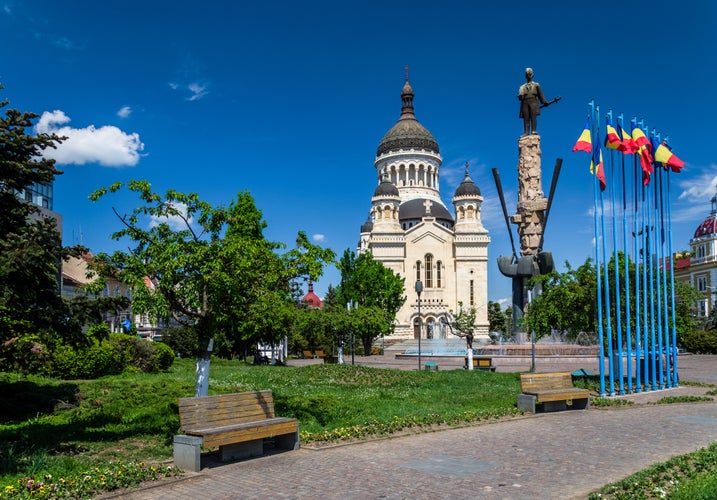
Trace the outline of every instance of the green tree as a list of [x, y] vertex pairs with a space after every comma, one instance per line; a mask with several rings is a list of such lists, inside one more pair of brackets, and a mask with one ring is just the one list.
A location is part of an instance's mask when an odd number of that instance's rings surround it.
[[[194, 193], [186, 194], [171, 190], [162, 195], [152, 191], [148, 181], [130, 181], [125, 188], [139, 196], [140, 205], [127, 214], [116, 213], [124, 226], [111, 237], [116, 240], [129, 239], [135, 246], [129, 251], [116, 251], [112, 255], [98, 254], [95, 269], [101, 276], [113, 274], [133, 288], [133, 305], [136, 310], [149, 313], [156, 321], [173, 319], [181, 324], [194, 326], [201, 351], [198, 355], [197, 395], [206, 395], [209, 361], [215, 338], [224, 340], [228, 350], [258, 342], [274, 343], [285, 325], [282, 306], [292, 301], [290, 281], [303, 275], [316, 281], [322, 273], [324, 264], [333, 262], [334, 252], [311, 244], [304, 233], [298, 233], [295, 248], [280, 254], [283, 245], [266, 240], [262, 232], [266, 225], [249, 192], [240, 193], [227, 207], [213, 207]], [[121, 182], [94, 192], [89, 196], [94, 202], [125, 187]], [[174, 229], [169, 221], [179, 222], [179, 227]], [[145, 279], [151, 280], [152, 287], [146, 286]]]
[[506, 317], [499, 303], [490, 301], [488, 303], [488, 310], [489, 330], [492, 332], [499, 332], [505, 336], [509, 333], [507, 327]]
[[476, 310], [472, 307], [467, 309], [463, 307], [463, 303], [459, 301], [458, 304], [458, 314], [455, 316], [447, 315], [449, 328], [452, 334], [465, 339], [468, 350], [472, 348], [474, 337], [474, 331], [476, 326], [475, 322], [476, 318]]
[[[35, 346], [38, 342], [48, 347], [60, 341], [78, 344], [86, 341], [81, 328], [85, 320], [92, 317], [97, 304], [89, 304], [84, 312], [81, 304], [72, 305], [60, 297], [59, 280], [62, 259], [70, 254], [77, 255], [84, 249], [79, 247], [63, 248], [55, 219], [44, 215], [38, 207], [26, 201], [33, 187], [52, 184], [56, 176], [63, 173], [55, 167], [55, 161], [44, 157], [45, 150], [57, 147], [64, 138], [53, 134], [27, 134], [38, 115], [7, 108], [0, 119], [0, 352], [0, 366], [13, 366], [16, 355], [23, 356], [13, 345], [23, 338], [31, 336], [34, 340], [22, 345]], [[0, 109], [6, 108], [9, 104], [7, 99], [0, 101]], [[74, 317], [78, 310], [83, 318]]]
[[[358, 309], [365, 308], [375, 308], [374, 311], [382, 310], [386, 317], [379, 319], [372, 327], [361, 328], [362, 342], [366, 352], [370, 353], [371, 344], [381, 335], [393, 332], [395, 316], [406, 299], [404, 292], [404, 278], [374, 259], [370, 252], [365, 252], [356, 257], [354, 253], [347, 248], [337, 266], [341, 272], [341, 281], [337, 290], [338, 302], [344, 309], [349, 303]], [[357, 317], [367, 317], [363, 311], [355, 313]], [[376, 326], [381, 326], [382, 331], [376, 332]]]

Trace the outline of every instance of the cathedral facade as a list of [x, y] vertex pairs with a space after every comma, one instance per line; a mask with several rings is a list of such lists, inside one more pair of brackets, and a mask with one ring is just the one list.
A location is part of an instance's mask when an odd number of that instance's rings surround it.
[[[458, 314], [460, 307], [476, 310], [475, 341], [488, 340], [487, 293], [487, 267], [489, 236], [481, 221], [482, 196], [479, 188], [470, 178], [467, 165], [464, 179], [454, 193], [451, 212], [441, 199], [439, 187], [440, 170], [442, 162], [438, 143], [433, 136], [414, 116], [414, 94], [407, 75], [401, 94], [401, 114], [396, 124], [387, 132], [379, 143], [374, 164], [378, 183], [372, 197], [369, 219], [361, 226], [358, 252], [371, 252], [374, 258], [405, 278], [406, 301], [396, 316], [396, 327], [391, 339], [428, 338], [442, 338], [450, 336], [444, 325], [446, 313]], [[415, 285], [420, 280], [423, 287], [420, 297], [420, 322], [418, 296]]]

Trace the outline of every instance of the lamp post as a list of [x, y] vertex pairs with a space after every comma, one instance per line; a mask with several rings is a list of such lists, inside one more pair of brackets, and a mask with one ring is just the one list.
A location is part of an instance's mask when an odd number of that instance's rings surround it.
[[[355, 363], [354, 353], [355, 349], [354, 343], [355, 343], [354, 333], [354, 329], [352, 325], [351, 328], [350, 336], [351, 348], [351, 364], [354, 365]], [[353, 309], [356, 309], [356, 304], [352, 301], [350, 301], [347, 305], [349, 312]]]
[[418, 370], [421, 371], [421, 339], [422, 323], [420, 307], [421, 301], [421, 293], [423, 289], [423, 284], [419, 279], [415, 284], [415, 290], [419, 299], [417, 303], [418, 307], [418, 319], [419, 323], [418, 334]]

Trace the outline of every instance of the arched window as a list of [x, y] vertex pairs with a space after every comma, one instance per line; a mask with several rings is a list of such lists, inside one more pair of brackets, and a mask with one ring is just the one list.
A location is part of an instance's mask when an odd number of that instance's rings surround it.
[[441, 289], [442, 285], [442, 274], [441, 270], [442, 266], [442, 262], [441, 261], [437, 261], [436, 268], [436, 287]]
[[433, 256], [430, 254], [426, 254], [425, 259], [425, 284], [426, 288], [433, 288]]
[[416, 261], [416, 281], [420, 281], [421, 279], [421, 261]]
[[474, 289], [474, 281], [470, 279], [469, 286], [469, 304], [470, 306], [474, 306], [475, 304]]

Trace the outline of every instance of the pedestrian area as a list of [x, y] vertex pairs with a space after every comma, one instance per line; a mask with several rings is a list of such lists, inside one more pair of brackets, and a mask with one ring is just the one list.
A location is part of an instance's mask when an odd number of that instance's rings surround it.
[[[145, 488], [109, 495], [104, 498], [147, 499], [207, 498], [214, 499], [255, 498], [417, 499], [458, 498], [512, 499], [580, 499], [609, 482], [613, 482], [655, 463], [702, 448], [717, 440], [717, 402], [658, 405], [646, 404], [662, 397], [704, 394], [709, 388], [684, 385], [678, 388], [620, 397], [635, 400], [635, 406], [607, 409], [576, 410], [519, 417], [494, 423], [318, 449], [307, 448], [228, 464], [208, 463], [199, 473], [148, 484]], [[717, 384], [717, 356], [686, 356], [680, 360], [680, 379]]]

